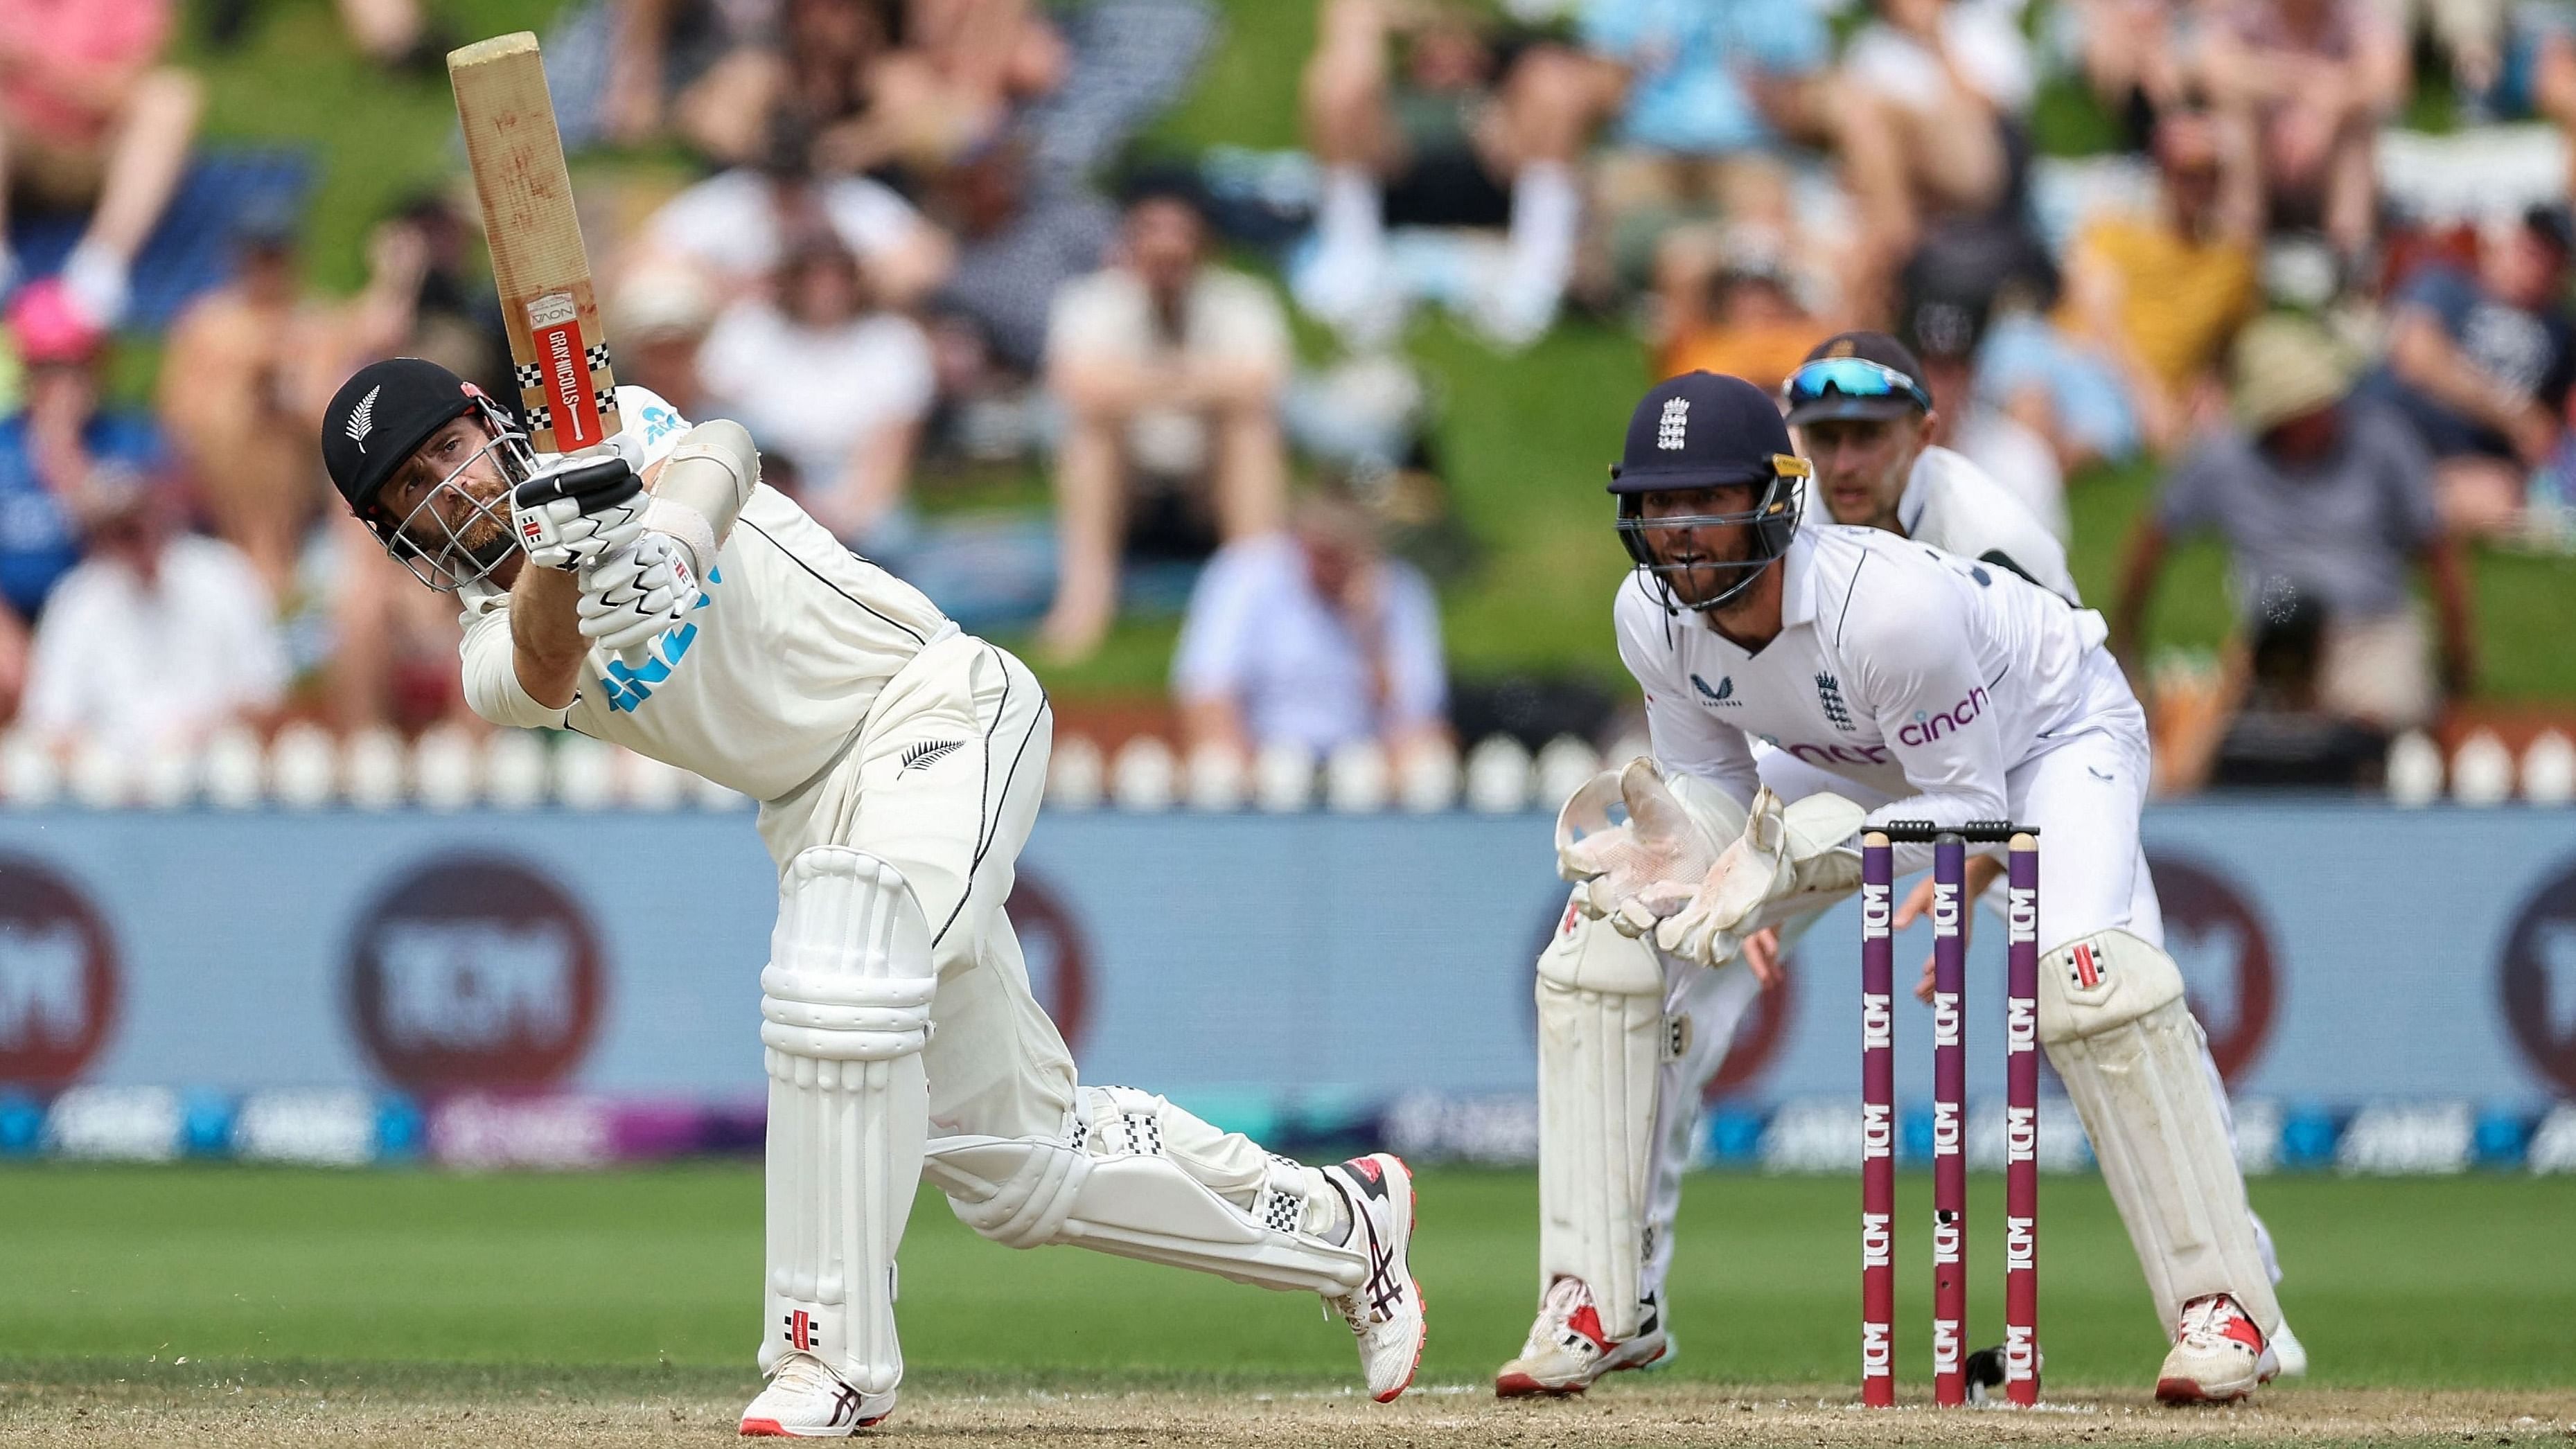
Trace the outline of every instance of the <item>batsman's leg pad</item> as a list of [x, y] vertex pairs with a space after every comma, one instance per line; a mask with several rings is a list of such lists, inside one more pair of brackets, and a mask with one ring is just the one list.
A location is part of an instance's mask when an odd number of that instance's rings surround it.
[[1538, 958], [1536, 987], [1539, 1046], [1541, 1289], [1567, 1275], [1586, 1283], [1607, 1336], [1617, 1342], [1637, 1333], [1642, 1313], [1659, 1070], [1674, 1048], [1666, 1025], [1664, 964], [1649, 940], [1621, 935], [1608, 921], [1573, 915]]
[[2127, 931], [2113, 929], [2053, 949], [2040, 962], [2039, 1035], [2090, 1137], [2103, 1174], [2140, 1257], [2163, 1329], [2171, 1334], [2187, 1301], [2214, 1293], [2229, 1293], [2268, 1336], [2277, 1330], [2281, 1317], [2230, 1140], [2224, 1103], [2204, 1062], [2205, 1040], [2185, 1001], [2182, 975], [2166, 952]]
[[771, 962], [761, 975], [764, 1055], [770, 1083], [767, 1134], [766, 1317], [759, 1362], [765, 1373], [788, 1351], [812, 1352], [850, 1386], [869, 1394], [893, 1391], [903, 1372], [894, 1316], [896, 1255], [921, 1170], [929, 1102], [922, 1060], [936, 983], [928, 921], [901, 874], [881, 860], [844, 846], [815, 846], [797, 854], [784, 873]]
[[1070, 1243], [1113, 1254], [1202, 1271], [1257, 1286], [1338, 1296], [1360, 1285], [1369, 1270], [1364, 1251], [1314, 1234], [1313, 1224], [1344, 1211], [1340, 1203], [1315, 1204], [1317, 1194], [1336, 1192], [1319, 1173], [1287, 1159], [1258, 1154], [1156, 1095], [1124, 1087], [1084, 1087], [1062, 1133], [1053, 1139], [945, 1136], [930, 1144], [924, 1173], [946, 1193], [954, 1213], [983, 1236], [1016, 1248]]

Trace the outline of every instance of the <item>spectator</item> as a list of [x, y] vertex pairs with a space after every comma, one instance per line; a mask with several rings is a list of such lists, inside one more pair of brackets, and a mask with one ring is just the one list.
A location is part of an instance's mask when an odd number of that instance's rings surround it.
[[28, 634], [58, 584], [79, 560], [80, 544], [71, 502], [103, 473], [157, 474], [164, 464], [160, 442], [148, 418], [124, 410], [100, 408], [99, 336], [56, 309], [31, 308], [23, 296], [9, 317], [16, 349], [27, 370], [22, 408], [0, 422], [0, 605], [0, 714], [15, 706], [24, 679]]
[[281, 213], [249, 217], [239, 232], [239, 266], [234, 280], [192, 301], [173, 323], [160, 375], [156, 412], [215, 532], [249, 556], [276, 598], [289, 594], [298, 553], [320, 495], [308, 434], [319, 424], [315, 363], [327, 363], [328, 311], [303, 294], [293, 222]]
[[684, 263], [661, 261], [630, 268], [615, 285], [604, 321], [610, 336], [617, 339], [616, 363], [621, 382], [635, 384], [661, 396], [683, 417], [711, 416], [697, 357], [716, 315], [716, 299], [702, 274]]
[[2473, 687], [2475, 657], [2468, 593], [2457, 550], [2434, 508], [2430, 460], [2403, 417], [2365, 399], [2348, 397], [2352, 376], [2336, 342], [2311, 323], [2281, 315], [2250, 324], [2235, 346], [2234, 424], [2212, 431], [2169, 477], [2152, 511], [2138, 521], [2129, 546], [2112, 643], [2135, 675], [2136, 645], [2169, 541], [2207, 527], [2228, 542], [2237, 596], [2250, 615], [2285, 586], [2312, 593], [2325, 616], [2316, 698], [2333, 713], [2390, 731], [2428, 722], [2438, 701], [2427, 669], [2423, 628], [2407, 593], [2408, 564], [2421, 564], [2441, 623], [2443, 688], [2457, 698]]
[[2576, 334], [2563, 299], [2572, 241], [2566, 209], [2552, 206], [2487, 230], [2480, 238], [2474, 274], [2447, 266], [2431, 266], [2410, 279], [2391, 300], [2386, 364], [2364, 384], [2374, 395], [2396, 404], [2415, 425], [2436, 460], [2437, 496], [2452, 529], [2474, 537], [2511, 533], [2523, 522], [2526, 480], [2556, 452], [2571, 383], [2576, 383]]
[[1901, 279], [1900, 335], [1922, 363], [1921, 379], [1932, 396], [1936, 414], [1933, 441], [1966, 457], [2021, 502], [2062, 545], [2072, 543], [2071, 521], [2064, 497], [2064, 474], [2054, 451], [2043, 437], [1997, 406], [1974, 386], [1978, 348], [1985, 330], [1987, 301], [1974, 285], [1960, 286], [1924, 263], [1929, 259], [1920, 253]]
[[2068, 471], [2097, 459], [2122, 460], [2141, 447], [2161, 454], [2183, 442], [2206, 393], [2214, 393], [2224, 347], [2256, 306], [2261, 197], [2248, 146], [2231, 146], [2222, 122], [2207, 115], [2174, 110], [2156, 123], [2153, 146], [2159, 184], [2152, 214], [2102, 216], [2080, 230], [2066, 257], [2063, 298], [2051, 318], [2016, 317], [1999, 326], [1982, 359], [1978, 386], [2032, 430], [2048, 438]]
[[[669, 131], [718, 165], [738, 165], [759, 155], [783, 64], [778, 51], [780, 0], [605, 0], [576, 16], [564, 33], [547, 39], [550, 79], [564, 60], [589, 84], [555, 85], [568, 146], [601, 139], [624, 145], [648, 144]], [[809, 34], [808, 55], [819, 64], [835, 55]], [[836, 4], [832, 7], [871, 15], [874, 7]]]
[[139, 472], [111, 470], [93, 474], [73, 502], [86, 530], [89, 555], [64, 577], [36, 633], [21, 720], [26, 727], [59, 745], [98, 743], [128, 758], [195, 746], [225, 724], [262, 721], [278, 705], [288, 681], [288, 662], [265, 585], [247, 556], [219, 540], [175, 531], [177, 506], [166, 490]]
[[2017, 128], [2037, 88], [2033, 64], [2013, 13], [1991, 0], [1875, 0], [1876, 16], [1851, 36], [1841, 66], [1841, 105], [1884, 130], [1878, 153], [1894, 161], [1903, 181], [1900, 191], [1887, 199], [1907, 239], [1916, 232], [1920, 216], [1989, 214], [2004, 200], [2013, 165], [2011, 128]]
[[776, 272], [773, 296], [740, 300], [720, 314], [698, 356], [698, 366], [713, 410], [750, 428], [766, 450], [789, 457], [805, 485], [800, 500], [810, 513], [853, 547], [889, 548], [882, 531], [897, 525], [921, 424], [934, 395], [934, 375], [928, 340], [909, 318], [883, 309], [870, 294], [856, 259], [829, 234], [792, 247]]
[[[818, 156], [827, 171], [853, 175], [896, 164], [916, 175], [932, 175], [1000, 139], [1021, 107], [1054, 90], [1064, 81], [1070, 58], [1063, 39], [1041, 7], [1028, 0], [905, 0], [883, 6], [893, 44], [868, 58], [860, 72], [859, 90], [835, 108], [809, 83], [799, 93], [807, 114], [819, 125]], [[822, 17], [832, 11], [865, 11], [851, 0], [790, 0], [791, 71], [808, 70], [801, 61], [811, 48], [802, 27], [810, 14], [835, 32], [830, 44], [853, 22]]]
[[101, 332], [117, 324], [129, 303], [132, 263], [162, 215], [180, 179], [201, 107], [201, 88], [193, 75], [155, 64], [173, 28], [171, 0], [0, 0], [0, 295], [16, 284], [16, 264], [6, 245], [8, 205], [22, 198], [43, 209], [87, 212], [87, 227], [58, 277], [31, 285], [20, 304], [42, 312], [59, 310], [79, 325]]
[[424, 589], [366, 526], [344, 512], [336, 512], [330, 524], [327, 595], [330, 635], [327, 694], [332, 723], [344, 733], [384, 726], [412, 735], [434, 724], [447, 723], [479, 735], [489, 727], [466, 706], [456, 663], [463, 638], [452, 596]]
[[[1509, 229], [1505, 263], [1490, 282], [1460, 284], [1472, 297], [1467, 313], [1491, 336], [1510, 346], [1532, 342], [1552, 322], [1574, 264], [1582, 210], [1576, 160], [1607, 94], [1600, 71], [1555, 45], [1534, 42], [1499, 48], [1465, 12], [1445, 5], [1422, 7], [1410, 18], [1391, 0], [1327, 0], [1303, 84], [1304, 124], [1309, 147], [1326, 171], [1315, 250], [1297, 278], [1300, 301], [1315, 315], [1359, 336], [1380, 334], [1401, 309], [1384, 235], [1386, 227]], [[1409, 29], [1404, 65], [1392, 70], [1389, 52]]]
[[2180, 793], [2199, 788], [2350, 788], [2379, 783], [2390, 739], [2387, 731], [2340, 715], [2325, 705], [2320, 689], [2326, 637], [2326, 612], [2313, 592], [2282, 580], [2259, 603], [2248, 646], [2230, 653], [2211, 729], [2199, 741], [2159, 737], [2157, 767], [2163, 792]]
[[1060, 571], [1056, 601], [1042, 627], [1043, 645], [1059, 661], [1084, 658], [1098, 646], [1115, 613], [1121, 546], [1133, 523], [1162, 521], [1203, 550], [1277, 528], [1285, 503], [1286, 474], [1279, 411], [1291, 360], [1285, 318], [1268, 288], [1248, 276], [1208, 262], [1206, 224], [1193, 196], [1180, 189], [1145, 189], [1128, 204], [1118, 261], [1060, 293], [1049, 324], [1047, 387], [1068, 416], [1056, 464]]
[[1043, 368], [1053, 299], [1066, 285], [1099, 269], [1118, 237], [1118, 220], [1112, 208], [1085, 191], [1030, 182], [1027, 144], [1014, 136], [962, 162], [942, 177], [929, 205], [959, 239], [955, 268], [930, 303], [944, 342], [943, 391], [964, 396], [1035, 378]]
[[2186, 104], [2196, 84], [2177, 33], [2185, 6], [2174, 0], [2073, 0], [2060, 11], [2072, 28], [2082, 72], [2101, 108], [2119, 121], [2127, 149], [2149, 149], [2158, 118], [2167, 110]]
[[2368, 0], [2235, 0], [2198, 28], [2202, 81], [2215, 104], [2255, 138], [2272, 227], [2321, 229], [2348, 262], [2359, 257], [2372, 239], [2377, 201], [2375, 165], [2377, 128], [2405, 99], [2411, 82], [2404, 38]]
[[[1799, 232], [1783, 149], [1786, 141], [1836, 142], [1852, 111], [1837, 105], [1828, 72], [1832, 39], [1816, 6], [1756, 0], [1588, 0], [1578, 22], [1581, 41], [1620, 83], [1611, 149], [1595, 163], [1595, 189], [1616, 272], [1631, 278], [1651, 274], [1665, 298], [1697, 297], [1720, 257], [1704, 228], [1675, 224], [1714, 216], [1719, 223], [1750, 222], [1793, 238], [1793, 255], [1834, 251], [1833, 239]], [[1878, 196], [1889, 195], [1890, 163], [1877, 156]], [[1823, 269], [1839, 272], [1845, 260], [1834, 256]]]
[[946, 278], [954, 257], [948, 240], [887, 185], [861, 176], [816, 176], [809, 137], [792, 127], [783, 127], [758, 167], [735, 167], [684, 189], [645, 222], [643, 248], [649, 260], [683, 259], [703, 269], [729, 301], [768, 282], [795, 237], [827, 229], [864, 263], [873, 292], [891, 307], [907, 308]]
[[1375, 740], [1398, 767], [1419, 751], [1447, 747], [1445, 674], [1436, 600], [1423, 576], [1407, 563], [1383, 557], [1370, 515], [1344, 495], [1315, 494], [1299, 499], [1290, 529], [1231, 542], [1210, 561], [1192, 594], [1173, 664], [1173, 686], [1190, 750], [1225, 748], [1246, 761], [1261, 748], [1290, 744], [1318, 758], [1345, 744]]
[[1803, 306], [1779, 241], [1751, 223], [1731, 229], [1723, 262], [1709, 284], [1705, 304], [1670, 318], [1672, 333], [1659, 365], [1665, 377], [1699, 370], [1738, 376], [1774, 392], [1804, 360], [1817, 334], [1830, 329]]

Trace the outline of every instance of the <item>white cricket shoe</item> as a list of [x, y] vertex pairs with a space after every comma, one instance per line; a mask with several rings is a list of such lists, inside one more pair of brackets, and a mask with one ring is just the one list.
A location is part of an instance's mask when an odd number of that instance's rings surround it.
[[1365, 1248], [1370, 1266], [1367, 1278], [1347, 1296], [1326, 1299], [1355, 1333], [1370, 1395], [1376, 1402], [1392, 1402], [1410, 1385], [1418, 1368], [1427, 1332], [1426, 1305], [1409, 1267], [1409, 1244], [1415, 1221], [1414, 1184], [1409, 1170], [1399, 1157], [1383, 1152], [1355, 1158], [1323, 1171], [1343, 1194], [1353, 1214], [1353, 1242]]
[[2265, 1377], [2262, 1370], [2267, 1347], [2262, 1331], [2229, 1295], [2213, 1293], [2185, 1304], [2173, 1347], [2160, 1369], [2155, 1395], [2161, 1402], [2175, 1404], [2231, 1402], [2245, 1398]]
[[745, 1410], [738, 1429], [742, 1437], [847, 1437], [881, 1422], [894, 1411], [896, 1393], [867, 1394], [844, 1383], [814, 1355], [791, 1351], [781, 1359], [769, 1382]]
[[2268, 1382], [2275, 1377], [2300, 1378], [2308, 1374], [2309, 1362], [2304, 1346], [2285, 1319], [2267, 1342], [2263, 1363], [2262, 1380]]
[[1521, 1355], [1498, 1369], [1494, 1386], [1498, 1397], [1565, 1396], [1581, 1393], [1607, 1373], [1653, 1365], [1668, 1354], [1670, 1345], [1655, 1299], [1647, 1299], [1639, 1331], [1625, 1341], [1608, 1341], [1590, 1290], [1580, 1279], [1562, 1276], [1548, 1287]]

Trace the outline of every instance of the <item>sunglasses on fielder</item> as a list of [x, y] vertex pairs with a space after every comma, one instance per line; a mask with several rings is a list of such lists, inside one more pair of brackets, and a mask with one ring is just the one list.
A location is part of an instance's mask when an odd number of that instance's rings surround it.
[[1838, 395], [1847, 398], [1904, 398], [1928, 413], [1933, 407], [1930, 396], [1921, 384], [1907, 374], [1878, 363], [1852, 356], [1809, 361], [1792, 374], [1783, 390], [1792, 409]]

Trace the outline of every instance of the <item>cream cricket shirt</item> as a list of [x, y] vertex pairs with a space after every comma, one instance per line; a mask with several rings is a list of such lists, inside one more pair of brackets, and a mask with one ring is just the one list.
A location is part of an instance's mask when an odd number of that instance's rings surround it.
[[1645, 693], [1653, 753], [1667, 768], [1703, 777], [1747, 803], [1759, 787], [1751, 742], [1756, 740], [1894, 799], [1870, 820], [1926, 819], [1945, 824], [2006, 818], [2006, 772], [2082, 726], [2087, 715], [2085, 659], [2107, 635], [2103, 620], [2010, 571], [1875, 529], [1810, 523], [1802, 527], [1784, 559], [1783, 630], [1760, 650], [1749, 652], [1721, 636], [1697, 612], [1666, 613], [1640, 574], [1632, 573], [1617, 595], [1614, 613], [1621, 656]]
[[[854, 738], [884, 683], [928, 643], [958, 630], [914, 588], [852, 553], [787, 497], [765, 485], [757, 486], [701, 584], [705, 595], [688, 621], [662, 634], [639, 665], [593, 649], [585, 660], [580, 692], [568, 710], [549, 710], [528, 696], [515, 675], [507, 593], [484, 583], [464, 590], [463, 682], [469, 706], [496, 725], [568, 727], [694, 772], [759, 800], [775, 799], [824, 770]], [[691, 426], [657, 395], [638, 387], [618, 389], [624, 428], [612, 442], [639, 472], [668, 456]]]

